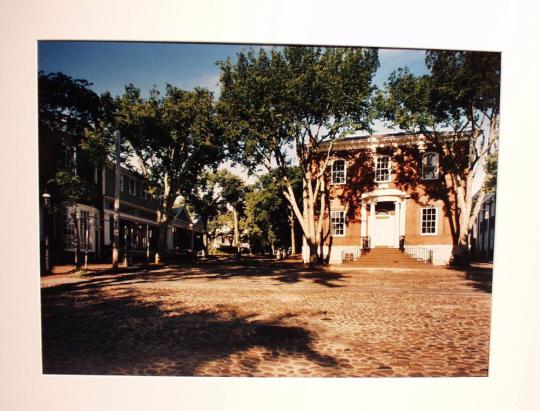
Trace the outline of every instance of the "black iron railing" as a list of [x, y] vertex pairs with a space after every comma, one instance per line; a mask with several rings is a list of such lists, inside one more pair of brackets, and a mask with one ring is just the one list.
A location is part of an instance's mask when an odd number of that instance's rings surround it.
[[366, 251], [369, 251], [371, 248], [371, 240], [370, 236], [363, 236], [361, 237], [362, 243], [362, 249]]
[[404, 246], [403, 252], [413, 258], [417, 260], [422, 261], [428, 263], [433, 263], [433, 250], [418, 246], [409, 244], [404, 241], [403, 240]]

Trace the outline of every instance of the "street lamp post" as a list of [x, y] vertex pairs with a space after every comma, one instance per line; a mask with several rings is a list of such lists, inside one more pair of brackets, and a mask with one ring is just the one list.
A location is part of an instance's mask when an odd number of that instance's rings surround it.
[[120, 172], [120, 161], [121, 139], [120, 131], [114, 131], [115, 143], [115, 184], [113, 224], [113, 239], [112, 262], [113, 269], [118, 269], [119, 251], [120, 210], [120, 179], [122, 178]]
[[87, 269], [88, 257], [88, 245], [89, 235], [89, 231], [88, 227], [89, 221], [87, 220], [84, 227], [85, 227], [85, 233], [84, 231], [85, 241], [85, 252], [84, 267], [85, 271]]
[[128, 237], [128, 228], [127, 223], [124, 227], [124, 261], [123, 265], [124, 267], [128, 267], [128, 243], [127, 245]]
[[146, 253], [147, 263], [149, 263], [150, 259], [150, 238], [151, 236], [150, 227], [151, 226], [147, 225], [146, 234]]
[[49, 274], [50, 270], [50, 265], [49, 244], [49, 235], [48, 230], [49, 232], [48, 222], [50, 205], [50, 201], [51, 197], [49, 193], [45, 192], [42, 194], [44, 215], [43, 221], [44, 239], [44, 272]]

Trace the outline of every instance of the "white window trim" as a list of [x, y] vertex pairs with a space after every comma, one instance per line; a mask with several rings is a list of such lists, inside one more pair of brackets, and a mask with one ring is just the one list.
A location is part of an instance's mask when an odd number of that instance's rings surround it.
[[[422, 154], [421, 163], [421, 176], [422, 180], [432, 181], [434, 180], [438, 180], [439, 178], [439, 154], [436, 152], [430, 151]], [[437, 161], [437, 163], [435, 167], [435, 177], [429, 178], [425, 177], [424, 172], [424, 156], [428, 155], [429, 154], [435, 154]]]
[[[345, 185], [347, 181], [347, 164], [346, 160], [341, 158], [337, 158], [332, 161], [331, 168], [331, 181], [332, 185]], [[344, 167], [344, 181], [339, 183], [335, 182], [334, 181], [334, 168], [333, 170], [334, 163], [337, 161], [343, 161]]]
[[[435, 236], [439, 235], [439, 208], [434, 206], [429, 206], [431, 207], [424, 207], [420, 208], [420, 235], [423, 236]], [[435, 211], [435, 232], [433, 233], [424, 233], [422, 232], [423, 212], [424, 209], [434, 209]]]
[[[87, 212], [89, 215], [89, 219], [92, 220], [92, 228], [89, 232], [89, 240], [92, 246], [88, 248], [88, 252], [95, 252], [96, 240], [96, 224], [100, 224], [97, 220], [99, 217], [99, 212], [96, 208], [82, 204], [77, 204], [77, 206], [79, 213], [83, 212]], [[74, 211], [74, 207], [69, 205], [66, 209], [66, 213], [70, 216]], [[76, 249], [73, 247], [65, 247], [64, 250], [70, 252]], [[81, 251], [85, 251], [82, 248]], [[62, 230], [64, 229], [62, 226]]]
[[[392, 161], [391, 156], [387, 155], [379, 155], [375, 156], [375, 174], [374, 181], [377, 183], [388, 183], [392, 181]], [[377, 177], [377, 164], [379, 159], [384, 157], [388, 157], [389, 160], [388, 165], [388, 179], [386, 180], [378, 180]]]
[[[331, 236], [334, 237], [345, 237], [346, 235], [347, 230], [345, 229], [347, 228], [346, 221], [345, 211], [343, 210], [331, 210], [330, 213], [330, 224]], [[343, 234], [334, 234], [333, 232], [332, 219], [332, 214], [334, 213], [342, 213], [343, 215]]]

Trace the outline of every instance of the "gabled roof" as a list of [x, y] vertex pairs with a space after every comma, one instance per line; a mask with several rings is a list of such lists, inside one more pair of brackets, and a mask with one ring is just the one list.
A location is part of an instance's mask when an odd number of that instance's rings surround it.
[[203, 230], [202, 225], [198, 221], [194, 220], [184, 205], [178, 206], [180, 207], [173, 208], [173, 217], [172, 226], [186, 228], [191, 224], [194, 231], [202, 232]]

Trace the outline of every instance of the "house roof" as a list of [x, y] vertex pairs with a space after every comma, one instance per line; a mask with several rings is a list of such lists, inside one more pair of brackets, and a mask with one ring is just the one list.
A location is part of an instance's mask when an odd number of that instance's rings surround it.
[[[366, 148], [375, 146], [375, 147], [410, 144], [419, 144], [428, 142], [428, 137], [425, 135], [420, 133], [398, 132], [393, 132], [391, 133], [383, 133], [359, 135], [361, 134], [343, 136], [334, 140], [333, 147], [333, 151], [342, 151]], [[321, 144], [318, 151], [325, 151], [330, 143], [330, 140]], [[449, 137], [455, 137], [455, 134], [451, 132], [444, 132], [440, 133], [444, 138]], [[468, 139], [468, 133], [462, 133], [459, 139]]]
[[202, 232], [203, 231], [201, 223], [197, 224], [192, 217], [184, 205], [178, 206], [180, 207], [173, 208], [173, 220], [172, 225], [176, 227], [180, 227], [185, 228], [189, 227], [191, 224], [194, 231]]

